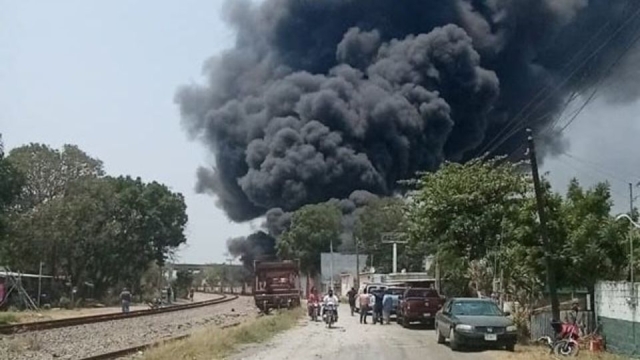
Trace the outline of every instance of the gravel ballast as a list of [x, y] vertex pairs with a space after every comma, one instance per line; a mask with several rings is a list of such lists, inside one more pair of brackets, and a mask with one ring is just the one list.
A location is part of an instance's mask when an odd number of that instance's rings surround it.
[[119, 320], [20, 334], [5, 336], [0, 339], [0, 359], [23, 360], [42, 360], [59, 359], [72, 360], [153, 342], [162, 339], [189, 333], [206, 325], [211, 326], [221, 326], [239, 322], [256, 316], [258, 312], [253, 301], [253, 297], [240, 297], [239, 299], [226, 303], [187, 310], [166, 313], [150, 316]]

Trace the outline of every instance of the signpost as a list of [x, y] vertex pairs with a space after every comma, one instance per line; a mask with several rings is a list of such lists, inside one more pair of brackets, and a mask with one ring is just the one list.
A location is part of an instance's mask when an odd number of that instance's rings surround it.
[[398, 240], [402, 237], [403, 233], [397, 232], [391, 232], [387, 233], [382, 233], [382, 243], [389, 243], [393, 244], [393, 273], [397, 273], [397, 245], [398, 243], [402, 244], [406, 244], [408, 242], [405, 240]]

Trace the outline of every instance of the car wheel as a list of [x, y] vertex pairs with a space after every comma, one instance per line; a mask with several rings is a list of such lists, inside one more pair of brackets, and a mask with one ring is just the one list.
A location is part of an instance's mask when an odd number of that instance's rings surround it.
[[515, 350], [515, 343], [510, 343], [506, 345], [506, 350], [510, 352], [514, 352]]
[[409, 323], [408, 319], [404, 318], [402, 320], [402, 325], [404, 328], [408, 328], [410, 325], [410, 321]]
[[455, 336], [455, 333], [454, 328], [452, 328], [450, 329], [449, 338], [449, 342], [451, 350], [456, 351], [460, 349], [460, 345], [458, 340]]
[[435, 327], [435, 331], [438, 345], [439, 344], [443, 344], [445, 343], [445, 339], [440, 332], [438, 327], [436, 323]]

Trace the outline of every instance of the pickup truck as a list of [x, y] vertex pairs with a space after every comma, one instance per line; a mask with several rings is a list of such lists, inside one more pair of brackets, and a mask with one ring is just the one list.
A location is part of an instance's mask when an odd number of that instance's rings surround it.
[[399, 305], [397, 318], [397, 322], [404, 327], [408, 327], [411, 323], [418, 322], [428, 325], [433, 326], [436, 314], [442, 307], [444, 303], [444, 298], [439, 295], [437, 290], [429, 288], [409, 288], [405, 290]]

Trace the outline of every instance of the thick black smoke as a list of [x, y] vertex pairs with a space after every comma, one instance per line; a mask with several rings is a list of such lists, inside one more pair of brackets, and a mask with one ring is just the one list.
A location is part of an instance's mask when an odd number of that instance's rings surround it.
[[254, 260], [266, 259], [270, 259], [276, 256], [275, 238], [264, 232], [259, 231], [246, 237], [231, 238], [227, 242], [227, 247], [230, 254], [235, 257], [239, 257], [245, 268], [252, 270], [253, 266]]
[[[306, 204], [346, 198], [356, 189], [387, 196], [397, 190], [397, 180], [411, 177], [418, 170], [433, 170], [445, 159], [461, 161], [480, 155], [479, 151], [547, 84], [560, 91], [543, 93], [546, 100], [528, 116], [527, 125], [541, 131], [553, 123], [569, 97], [591, 90], [638, 29], [638, 21], [626, 22], [640, 7], [640, 1], [620, 0], [266, 0], [259, 6], [246, 1], [234, 0], [228, 4], [227, 19], [237, 32], [236, 47], [207, 62], [205, 69], [209, 82], [204, 86], [185, 86], [177, 94], [184, 122], [191, 135], [203, 141], [216, 157], [215, 168], [198, 170], [198, 190], [216, 195], [220, 205], [234, 221], [248, 220], [266, 214], [276, 228], [288, 222], [286, 213]], [[629, 73], [629, 59], [612, 70], [606, 89], [616, 100], [636, 98], [638, 73]], [[510, 154], [520, 146], [524, 135], [521, 131], [502, 145], [494, 154]], [[552, 131], [545, 134], [543, 151], [561, 145], [561, 137]]]

